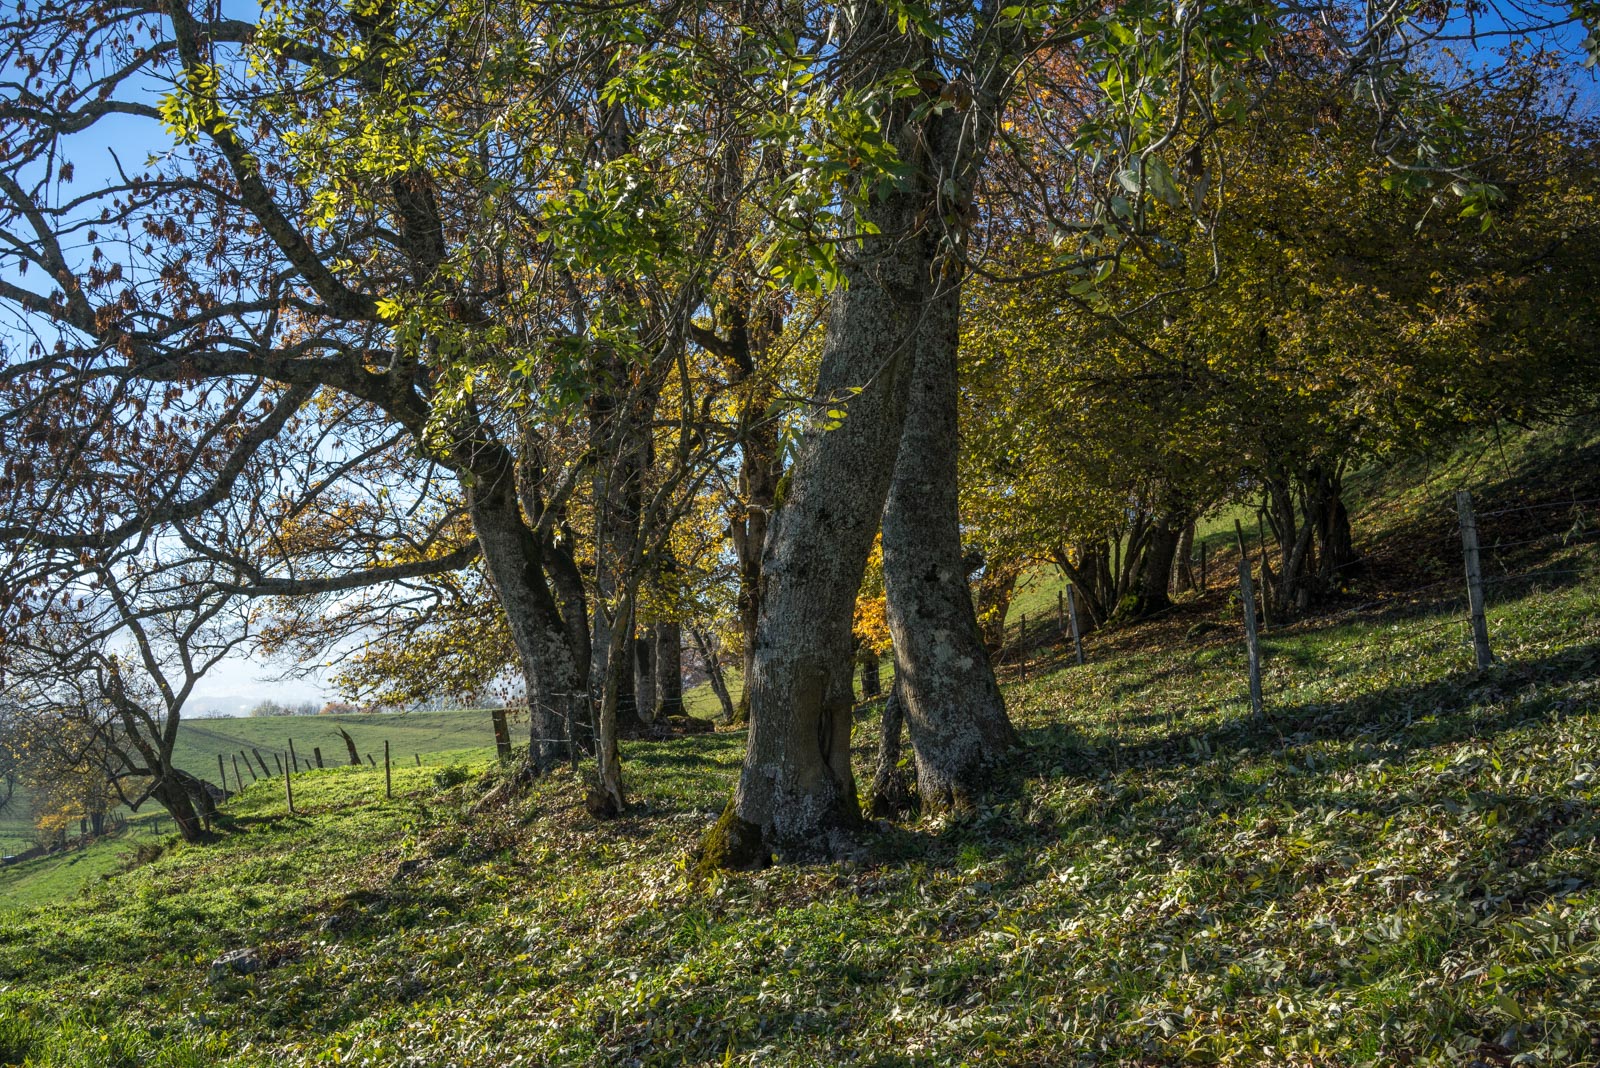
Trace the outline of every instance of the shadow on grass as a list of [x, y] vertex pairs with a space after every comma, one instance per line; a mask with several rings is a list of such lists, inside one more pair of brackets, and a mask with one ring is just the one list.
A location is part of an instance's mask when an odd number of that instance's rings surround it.
[[[978, 810], [948, 820], [938, 831], [918, 826], [882, 825], [870, 844], [871, 863], [886, 865], [918, 863], [946, 869], [985, 864], [985, 880], [1001, 890], [1037, 880], [1036, 859], [1065, 830], [1052, 810], [1030, 803], [1029, 781], [1070, 778], [1101, 780], [1129, 770], [1190, 770], [1215, 765], [1219, 771], [1229, 758], [1284, 754], [1328, 740], [1368, 742], [1359, 760], [1401, 759], [1417, 751], [1466, 741], [1487, 740], [1503, 732], [1550, 721], [1567, 713], [1567, 703], [1558, 695], [1527, 701], [1510, 701], [1532, 683], [1600, 677], [1600, 642], [1591, 642], [1543, 658], [1501, 663], [1482, 673], [1465, 670], [1431, 682], [1394, 686], [1343, 702], [1274, 709], [1264, 721], [1246, 715], [1208, 726], [1180, 730], [1130, 745], [1113, 746], [1108, 731], [1087, 734], [1069, 722], [1023, 730], [1024, 749], [998, 773]], [[1208, 780], [1205, 786], [1245, 797], [1271, 787], [1272, 775], [1259, 781], [1240, 777], [1235, 766], [1226, 784]], [[1179, 847], [1166, 814], [1149, 818], [1151, 833], [1170, 847]], [[1405, 796], [1390, 798], [1388, 805], [1419, 802]], [[1520, 799], [1507, 796], [1500, 800], [1512, 805]]]

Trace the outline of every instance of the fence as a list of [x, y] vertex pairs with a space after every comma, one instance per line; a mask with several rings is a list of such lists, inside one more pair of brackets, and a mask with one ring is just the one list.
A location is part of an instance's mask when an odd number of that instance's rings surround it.
[[[267, 779], [282, 779], [285, 805], [290, 814], [298, 814], [294, 797], [294, 775], [327, 767], [320, 746], [313, 746], [310, 757], [301, 756], [292, 737], [285, 739], [284, 749], [267, 749], [273, 763], [270, 768], [260, 748], [249, 746], [232, 753], [216, 754], [220, 798], [224, 801], [234, 796], [246, 786]], [[498, 758], [505, 760], [512, 754], [508, 708], [488, 709]], [[389, 739], [382, 739], [383, 797], [392, 800], [394, 791], [393, 766], [395, 755]], [[375, 770], [380, 766], [371, 752], [359, 753], [353, 740], [341, 730], [350, 756], [349, 766], [361, 767], [363, 758], [368, 769]], [[414, 767], [424, 767], [421, 753], [413, 752]], [[244, 781], [244, 774], [249, 774], [249, 784]], [[333, 766], [344, 766], [341, 760]]]
[[[1426, 549], [1460, 561], [1460, 577], [1443, 579], [1401, 591], [1414, 608], [1447, 615], [1423, 630], [1457, 630], [1463, 651], [1470, 649], [1471, 663], [1481, 671], [1494, 663], [1492, 628], [1489, 613], [1499, 591], [1551, 580], [1600, 575], [1600, 561], [1557, 561], [1552, 565], [1527, 566], [1532, 559], [1577, 546], [1600, 545], [1600, 497], [1501, 506], [1479, 511], [1469, 490], [1459, 490], [1449, 504], [1424, 515], [1424, 521], [1443, 529], [1429, 537]], [[1246, 656], [1245, 689], [1254, 715], [1266, 715], [1262, 675], [1266, 654], [1261, 638], [1307, 625], [1322, 627], [1388, 602], [1365, 604], [1341, 614], [1315, 616], [1301, 624], [1271, 619], [1270, 604], [1255, 578], [1264, 565], [1236, 522], [1235, 539], [1239, 555], [1237, 583]], [[1022, 615], [996, 657], [997, 665], [1011, 664], [1026, 682], [1034, 650], [1048, 640], [1070, 640], [1076, 664], [1086, 663], [1073, 589], [1070, 584], [1059, 594], [1054, 628], [1047, 617]], [[1198, 573], [1198, 588], [1203, 596], [1210, 587], [1208, 549], [1203, 543], [1191, 565]], [[1178, 603], [1145, 619], [1189, 609], [1191, 604]], [[1370, 567], [1376, 558], [1370, 555], [1350, 566]], [[1365, 644], [1392, 645], [1397, 639], [1377, 639]], [[1264, 555], [1264, 541], [1258, 533], [1256, 550]]]

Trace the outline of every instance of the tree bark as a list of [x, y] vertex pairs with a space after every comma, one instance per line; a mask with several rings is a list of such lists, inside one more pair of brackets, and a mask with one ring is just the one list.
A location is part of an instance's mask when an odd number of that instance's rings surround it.
[[539, 542], [522, 517], [509, 462], [486, 478], [481, 476], [468, 486], [467, 502], [476, 535], [521, 661], [530, 715], [530, 768], [538, 774], [548, 771], [570, 755], [570, 741], [587, 699], [563, 618], [545, 578]]
[[[339, 732], [346, 746], [350, 765], [358, 767], [362, 764], [361, 758], [353, 739], [343, 728], [339, 728]], [[248, 759], [246, 762], [248, 767]]]
[[1140, 546], [1140, 555], [1134, 571], [1132, 608], [1129, 617], [1136, 619], [1147, 618], [1170, 607], [1169, 583], [1181, 536], [1187, 522], [1186, 516], [1170, 511], [1163, 511], [1150, 526]]
[[1196, 533], [1196, 523], [1192, 519], [1184, 525], [1182, 535], [1178, 543], [1175, 576], [1173, 585], [1175, 592], [1187, 592], [1196, 588], [1196, 581], [1192, 561], [1194, 540]]
[[926, 307], [918, 335], [916, 363], [905, 424], [883, 520], [883, 564], [888, 620], [895, 647], [896, 682], [917, 764], [918, 797], [925, 812], [967, 805], [981, 790], [990, 768], [1018, 742], [978, 629], [961, 542], [957, 485], [958, 443], [958, 344], [961, 289], [948, 278]]
[[738, 566], [739, 582], [737, 605], [743, 647], [742, 670], [746, 682], [732, 722], [748, 722], [750, 689], [748, 682], [753, 670], [760, 608], [763, 553], [779, 480], [778, 427], [776, 420], [767, 417], [765, 407], [751, 404], [741, 413], [742, 453], [740, 476], [741, 509], [730, 525]]
[[638, 636], [632, 639], [633, 679], [637, 710], [641, 721], [654, 718], [658, 700], [656, 649], [657, 625], [647, 625]]
[[869, 649], [863, 647], [858, 654], [861, 696], [863, 702], [881, 696], [881, 682], [880, 657]]
[[[851, 251], [845, 286], [832, 293], [819, 375], [806, 428], [789, 478], [786, 498], [770, 519], [763, 559], [759, 619], [745, 687], [751, 717], [745, 758], [732, 801], [701, 847], [704, 867], [757, 868], [777, 859], [802, 860], [846, 852], [862, 818], [849, 752], [853, 697], [850, 651], [854, 602], [883, 510], [901, 430], [914, 359], [914, 345], [931, 257], [917, 217], [925, 197], [899, 189], [863, 210], [882, 236], [862, 236]], [[842, 421], [828, 413], [845, 408]]]
[[880, 818], [895, 818], [909, 812], [913, 801], [911, 785], [900, 767], [901, 741], [904, 728], [904, 710], [901, 687], [897, 681], [891, 688], [882, 713], [879, 742], [870, 797], [872, 816]]
[[664, 621], [655, 625], [655, 655], [654, 659], [656, 704], [655, 713], [657, 720], [684, 716], [682, 668], [682, 625], [675, 621]]

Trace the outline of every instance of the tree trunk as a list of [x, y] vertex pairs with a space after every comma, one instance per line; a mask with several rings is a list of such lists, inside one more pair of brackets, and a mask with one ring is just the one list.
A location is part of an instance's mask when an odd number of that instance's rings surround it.
[[1195, 589], [1197, 584], [1192, 561], [1196, 531], [1196, 522], [1191, 520], [1184, 525], [1182, 535], [1178, 544], [1175, 578], [1173, 583], [1175, 592], [1187, 592]]
[[[588, 670], [592, 657], [592, 650], [587, 601], [582, 574], [573, 555], [575, 537], [570, 529], [563, 527], [553, 543], [543, 547], [543, 560], [572, 651], [572, 659], [578, 673], [578, 689], [586, 693], [589, 687]], [[576, 717], [571, 735], [572, 742], [586, 752], [593, 754], [595, 742], [595, 726], [590, 704], [584, 700], [575, 711]]]
[[348, 758], [351, 766], [359, 767], [363, 763], [353, 739], [343, 728], [339, 728], [338, 732], [341, 736], [347, 748]]
[[880, 657], [869, 649], [863, 648], [858, 652], [861, 696], [862, 701], [871, 700], [881, 695]]
[[529, 766], [536, 774], [548, 771], [571, 754], [569, 743], [587, 697], [566, 629], [566, 625], [544, 576], [539, 542], [522, 517], [508, 462], [498, 477], [484, 478], [481, 469], [477, 481], [468, 487], [467, 504], [483, 555], [519, 655], [526, 688], [530, 720]]
[[659, 720], [684, 716], [682, 666], [682, 625], [674, 620], [655, 624], [655, 689], [656, 695], [655, 716]]
[[891, 688], [883, 709], [879, 742], [870, 796], [871, 814], [879, 818], [895, 818], [910, 812], [913, 800], [911, 784], [900, 766], [901, 740], [904, 722], [904, 715], [901, 685], [896, 682]]
[[735, 704], [732, 700], [723, 670], [711, 641], [703, 631], [698, 628], [690, 628], [690, 633], [705, 664], [709, 682], [723, 712], [723, 723], [733, 724], [737, 713]]
[[977, 625], [961, 542], [957, 492], [959, 285], [947, 277], [940, 292], [924, 306], [912, 386], [892, 482], [883, 517], [883, 564], [888, 620], [895, 647], [896, 682], [917, 764], [919, 800], [925, 812], [966, 805], [979, 793], [990, 769], [1018, 742]]
[[1187, 521], [1181, 514], [1165, 511], [1149, 526], [1140, 546], [1140, 554], [1134, 570], [1132, 608], [1129, 618], [1140, 619], [1155, 615], [1170, 607], [1169, 582], [1182, 533]]
[[[745, 682], [750, 718], [746, 755], [732, 801], [702, 845], [701, 865], [745, 869], [767, 866], [774, 857], [792, 861], [844, 852], [862, 819], [849, 751], [853, 696], [851, 661], [853, 607], [883, 510], [900, 436], [914, 357], [914, 342], [931, 256], [917, 232], [923, 197], [896, 190], [864, 211], [884, 236], [863, 236], [848, 258], [847, 285], [832, 292], [817, 388], [784, 500], [773, 516], [766, 537], [758, 624]], [[827, 413], [844, 408], [842, 421]]]
[[1335, 588], [1349, 581], [1361, 562], [1361, 558], [1353, 546], [1352, 530], [1349, 515], [1341, 495], [1334, 495], [1327, 504], [1321, 534], [1321, 562], [1325, 585], [1329, 588]]
[[176, 769], [169, 768], [150, 791], [149, 796], [160, 804], [173, 819], [183, 840], [192, 843], [205, 841], [209, 818], [197, 806], [205, 795], [192, 789], [185, 780], [186, 774]]
[[637, 711], [641, 722], [654, 718], [658, 700], [656, 653], [656, 640], [657, 625], [647, 625], [638, 636], [631, 640], [633, 660], [633, 680]]
[[748, 682], [753, 669], [760, 609], [763, 553], [779, 480], [778, 422], [768, 416], [763, 406], [758, 412], [753, 406], [743, 414], [742, 456], [740, 474], [741, 510], [730, 525], [738, 564], [739, 583], [737, 605], [743, 647], [742, 664], [743, 677], [746, 681], [733, 720], [734, 724], [748, 722], [750, 689]]
[[601, 819], [619, 816], [625, 809], [620, 763], [619, 741], [621, 726], [618, 712], [625, 689], [631, 703], [633, 696], [633, 660], [628, 647], [633, 640], [632, 633], [633, 605], [630, 591], [617, 606], [616, 616], [606, 637], [606, 661], [610, 668], [601, 692], [597, 737], [597, 782], [590, 792], [587, 803], [590, 812]]

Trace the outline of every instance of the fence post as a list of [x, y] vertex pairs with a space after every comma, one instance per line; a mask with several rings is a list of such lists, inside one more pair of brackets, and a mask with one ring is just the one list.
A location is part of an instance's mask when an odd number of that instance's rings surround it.
[[292, 778], [287, 764], [281, 764], [283, 769], [283, 773], [286, 797], [289, 814], [294, 815], [296, 814], [292, 789]]
[[1027, 682], [1028, 660], [1028, 653], [1026, 643], [1026, 628], [1027, 618], [1024, 612], [1019, 621], [1019, 634], [1020, 678], [1022, 682]]
[[376, 767], [375, 761], [370, 753], [365, 756], [370, 767]]
[[1456, 501], [1461, 533], [1468, 590], [1472, 634], [1476, 666], [1481, 670], [1493, 663], [1486, 621], [1482, 577], [1476, 522], [1470, 491], [1464, 489], [1457, 492]]
[[415, 763], [416, 761], [416, 766], [420, 768], [422, 765], [420, 758], [420, 753], [414, 753]]
[[292, 738], [288, 740], [289, 753], [292, 769], [295, 773], [299, 773], [298, 760]]
[[491, 715], [498, 759], [504, 761], [510, 759], [512, 748], [505, 707], [491, 710]]
[[287, 765], [282, 761], [280, 755], [274, 751], [274, 764], [280, 774], [285, 772]]
[[242, 792], [243, 786], [242, 777], [240, 776], [238, 760], [237, 756], [230, 757], [234, 768], [234, 775], [237, 789]]
[[229, 793], [227, 783], [227, 779], [223, 755], [219, 753], [217, 756], [219, 771], [219, 776], [224, 794], [225, 800]]
[[1261, 661], [1255, 614], [1255, 597], [1251, 575], [1251, 562], [1246, 549], [1241, 527], [1236, 519], [1236, 535], [1240, 552], [1239, 575], [1247, 644], [1250, 694], [1253, 715], [1259, 718], [1264, 715], [1260, 667]]
[[323, 758], [320, 751], [320, 747], [314, 747], [313, 751], [315, 759], [316, 768], [320, 770], [324, 768]]
[[250, 751], [254, 754], [262, 769], [263, 777], [270, 777], [272, 773], [268, 768], [258, 749], [252, 747]]
[[384, 743], [385, 761], [384, 767], [385, 773], [385, 783], [386, 799], [392, 799], [392, 782], [390, 752], [390, 743], [386, 739]]
[[1081, 641], [1081, 635], [1078, 614], [1076, 606], [1074, 584], [1069, 583], [1066, 589], [1066, 596], [1069, 626], [1074, 647], [1077, 665], [1082, 666], [1085, 662]]
[[1263, 544], [1263, 558], [1261, 562], [1261, 623], [1263, 629], [1270, 629], [1272, 625], [1269, 603], [1272, 584], [1270, 580], [1270, 572], [1266, 557], [1265, 548]]

